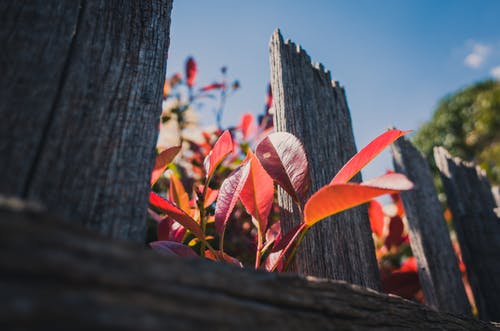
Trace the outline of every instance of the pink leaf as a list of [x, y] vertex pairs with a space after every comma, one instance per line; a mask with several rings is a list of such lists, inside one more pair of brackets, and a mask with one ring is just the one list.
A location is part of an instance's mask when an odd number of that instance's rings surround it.
[[360, 184], [354, 183], [336, 184], [332, 184], [325, 186], [312, 195], [305, 205], [304, 212], [304, 222], [309, 226], [327, 217], [353, 207], [366, 203], [374, 198], [384, 194], [389, 194], [398, 192], [402, 190], [410, 190], [414, 185], [403, 175], [397, 174], [400, 176], [392, 176], [386, 182], [380, 178], [388, 175], [382, 176], [371, 181], [371, 184], [366, 183]]
[[224, 180], [220, 188], [218, 197], [217, 198], [215, 213], [215, 225], [216, 231], [219, 235], [223, 234], [231, 213], [239, 198], [239, 194], [243, 188], [244, 185], [250, 171], [250, 164], [247, 162], [238, 168]]
[[306, 197], [309, 187], [309, 182], [308, 163], [305, 151], [299, 140], [291, 134], [285, 132], [271, 133], [259, 143], [256, 148], [256, 155], [260, 161], [263, 167], [268, 173], [295, 201], [300, 203]]
[[182, 146], [175, 146], [166, 149], [161, 152], [156, 158], [154, 168], [151, 177], [151, 185], [152, 187], [161, 176], [167, 167], [173, 160], [180, 150]]
[[149, 244], [152, 249], [162, 255], [167, 256], [174, 256], [190, 258], [195, 258], [199, 257], [192, 249], [182, 244], [177, 242], [167, 241], [156, 241]]
[[233, 141], [230, 132], [226, 130], [219, 138], [210, 152], [207, 156], [204, 161], [204, 165], [206, 173], [206, 178], [211, 178], [211, 177], [215, 171], [216, 167], [223, 161], [223, 159], [233, 151]]
[[183, 226], [194, 234], [197, 238], [201, 240], [205, 240], [203, 233], [198, 223], [181, 209], [179, 208], [169, 201], [163, 198], [154, 192], [150, 192], [149, 200], [151, 205], [165, 213]]
[[267, 227], [267, 220], [272, 206], [274, 194], [274, 186], [272, 178], [269, 176], [253, 153], [249, 149], [249, 159], [248, 163], [250, 166], [249, 173], [241, 191], [239, 194], [240, 199], [248, 213], [256, 219], [259, 225], [259, 228], [262, 234]]
[[380, 135], [372, 141], [360, 151], [351, 158], [342, 168], [331, 181], [330, 184], [346, 183], [385, 148], [396, 140], [410, 131], [388, 130], [388, 131]]

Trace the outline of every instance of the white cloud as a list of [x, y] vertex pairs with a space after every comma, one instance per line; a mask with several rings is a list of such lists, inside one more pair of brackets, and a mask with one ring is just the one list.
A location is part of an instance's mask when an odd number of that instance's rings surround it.
[[472, 52], [465, 57], [464, 62], [466, 66], [473, 68], [477, 68], [481, 66], [489, 55], [491, 51], [491, 47], [487, 45], [479, 43], [475, 43], [472, 47]]
[[496, 79], [500, 81], [500, 66], [497, 66], [495, 67], [490, 70], [490, 74]]

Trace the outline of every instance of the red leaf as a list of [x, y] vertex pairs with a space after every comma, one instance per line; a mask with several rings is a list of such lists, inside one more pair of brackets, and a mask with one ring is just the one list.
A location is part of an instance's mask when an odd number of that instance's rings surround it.
[[215, 171], [216, 167], [223, 161], [223, 159], [233, 151], [233, 141], [230, 132], [226, 130], [219, 138], [210, 152], [207, 156], [204, 161], [204, 165], [206, 173], [206, 178], [211, 178], [211, 177]]
[[192, 87], [196, 78], [197, 70], [197, 66], [195, 60], [191, 57], [189, 57], [186, 63], [186, 84], [190, 87]]
[[389, 250], [393, 246], [398, 246], [402, 244], [405, 240], [407, 236], [403, 236], [404, 228], [404, 224], [402, 220], [399, 216], [395, 216], [390, 219], [389, 225], [389, 229], [388, 234], [385, 240], [384, 244]]
[[239, 194], [240, 199], [248, 213], [257, 220], [262, 235], [267, 227], [267, 220], [272, 206], [274, 194], [274, 186], [272, 178], [269, 176], [253, 153], [249, 149], [249, 159], [248, 163], [250, 166], [249, 173], [241, 191]]
[[183, 226], [194, 234], [197, 238], [201, 240], [205, 240], [203, 233], [198, 223], [181, 209], [176, 206], [171, 202], [163, 198], [154, 192], [150, 192], [150, 203], [151, 205], [165, 213]]
[[206, 250], [205, 255], [206, 258], [211, 260], [218, 261], [222, 260], [230, 264], [232, 264], [242, 268], [243, 264], [237, 259], [231, 256], [224, 252], [221, 255], [221, 252], [217, 250], [215, 252], [217, 256], [213, 256], [215, 255], [210, 250]]
[[167, 256], [174, 256], [190, 258], [195, 257], [199, 257], [192, 249], [182, 244], [177, 242], [167, 241], [156, 241], [149, 244], [152, 249], [162, 255]]
[[[307, 224], [301, 223], [296, 226], [290, 230], [283, 236], [280, 235], [275, 243], [271, 253], [270, 253], [268, 258], [270, 261], [265, 260], [264, 267], [265, 269], [270, 271], [274, 270], [283, 271], [284, 266], [284, 260], [292, 247], [296, 244], [295, 241], [299, 236], [301, 232], [306, 230]], [[269, 267], [271, 261], [274, 263]]]
[[216, 89], [223, 89], [227, 86], [223, 83], [212, 83], [212, 84], [205, 86], [200, 89], [201, 92], [205, 92], [210, 91]]
[[244, 185], [250, 171], [250, 163], [245, 163], [237, 169], [224, 180], [220, 188], [218, 197], [217, 198], [215, 213], [215, 225], [216, 231], [220, 236], [224, 233], [227, 222], [234, 207], [239, 198], [239, 194], [243, 188]]
[[373, 232], [380, 238], [382, 238], [383, 234], [384, 224], [385, 213], [384, 215], [383, 209], [379, 202], [375, 201], [377, 200], [371, 200], [368, 209], [369, 218], [371, 226], [372, 232]]
[[300, 203], [306, 197], [309, 187], [309, 182], [308, 163], [305, 151], [299, 140], [291, 134], [285, 132], [271, 133], [259, 143], [256, 148], [256, 155], [264, 168], [268, 173], [295, 201]]
[[269, 83], [267, 91], [266, 103], [265, 108], [266, 112], [270, 111], [269, 110], [272, 106], [273, 99], [271, 86]]
[[366, 146], [349, 160], [336, 175], [329, 184], [346, 183], [385, 148], [403, 135], [411, 131], [389, 130], [373, 140]]
[[397, 216], [398, 214], [401, 218], [402, 217], [405, 215], [405, 212], [402, 200], [400, 194], [396, 193], [397, 194], [391, 194], [391, 197], [393, 201], [397, 208]]
[[257, 128], [254, 122], [254, 118], [252, 114], [251, 113], [247, 113], [242, 116], [241, 121], [239, 127], [242, 132], [243, 136], [243, 139], [248, 140], [248, 138], [256, 133], [257, 129]]
[[310, 226], [322, 219], [345, 210], [365, 203], [380, 195], [393, 193], [410, 189], [414, 186], [404, 175], [396, 174], [399, 176], [392, 176], [385, 181], [380, 178], [390, 175], [382, 176], [362, 184], [353, 183], [337, 184], [332, 184], [325, 186], [312, 195], [305, 205], [304, 212], [304, 222]]
[[151, 185], [152, 187], [161, 176], [167, 167], [173, 160], [180, 150], [182, 146], [176, 146], [165, 149], [156, 157], [154, 168], [152, 172], [151, 179]]
[[173, 173], [170, 177], [170, 182], [169, 195], [170, 201], [172, 201], [181, 209], [188, 214], [191, 214], [191, 210], [189, 201], [189, 197], [182, 183]]

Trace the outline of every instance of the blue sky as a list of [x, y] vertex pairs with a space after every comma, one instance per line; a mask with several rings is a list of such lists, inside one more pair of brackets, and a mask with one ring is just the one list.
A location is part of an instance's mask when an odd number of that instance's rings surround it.
[[[434, 108], [441, 97], [473, 82], [500, 75], [500, 1], [490, 0], [463, 1], [459, 0], [439, 1], [426, 0], [288, 1], [175, 0], [172, 14], [171, 37], [167, 74], [183, 71], [185, 58], [194, 55], [199, 67], [198, 84], [210, 83], [218, 78], [220, 67], [227, 65], [229, 78], [237, 78], [243, 87], [229, 99], [223, 125], [236, 124], [242, 113], [251, 112], [257, 114], [262, 112], [269, 75], [268, 42], [274, 29], [279, 27], [285, 39], [289, 38], [304, 48], [315, 62], [319, 61], [332, 72], [332, 77], [345, 86], [352, 117], [358, 150], [389, 126], [415, 130], [430, 117]], [[391, 166], [390, 156], [386, 153], [364, 172], [364, 177], [369, 178], [379, 174]], [[207, 124], [213, 122], [212, 112], [201, 114]]]

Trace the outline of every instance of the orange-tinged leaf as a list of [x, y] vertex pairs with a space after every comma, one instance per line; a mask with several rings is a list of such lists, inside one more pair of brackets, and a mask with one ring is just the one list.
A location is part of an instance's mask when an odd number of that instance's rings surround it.
[[191, 214], [191, 211], [189, 197], [181, 181], [173, 174], [170, 177], [170, 182], [169, 195], [170, 201], [174, 202], [178, 207], [188, 214]]
[[175, 157], [179, 152], [182, 146], [173, 146], [162, 151], [156, 158], [155, 163], [151, 177], [151, 185], [152, 187], [161, 176], [164, 172], [168, 165], [172, 162]]
[[308, 163], [305, 151], [300, 141], [294, 135], [284, 132], [277, 132], [269, 135], [262, 140], [256, 147], [256, 155], [264, 168], [267, 172], [295, 201], [300, 203], [306, 197], [309, 187], [309, 182]]
[[[387, 183], [377, 179], [372, 180], [372, 185], [354, 183], [336, 184], [332, 184], [325, 186], [312, 195], [305, 205], [304, 212], [304, 222], [310, 226], [327, 217], [356, 206], [360, 205], [369, 201], [376, 197], [397, 192], [401, 190], [407, 190], [413, 187], [412, 183], [402, 175], [397, 178], [392, 178]], [[373, 185], [378, 183], [380, 186]]]
[[373, 233], [374, 233], [380, 238], [382, 238], [383, 234], [385, 214], [384, 215], [383, 209], [379, 202], [375, 201], [377, 200], [372, 200], [369, 205], [368, 208], [368, 212], [371, 228]]
[[410, 131], [402, 131], [394, 129], [393, 130], [389, 130], [380, 135], [372, 141], [360, 151], [351, 158], [341, 169], [335, 176], [330, 183], [331, 184], [346, 183], [385, 148], [396, 140]]
[[210, 152], [207, 156], [204, 161], [204, 165], [206, 173], [206, 178], [211, 178], [217, 167], [223, 160], [223, 159], [233, 151], [233, 141], [230, 132], [226, 130], [219, 138]]
[[253, 153], [249, 149], [249, 160], [248, 162], [250, 166], [249, 173], [241, 191], [239, 194], [241, 201], [248, 213], [256, 219], [260, 227], [261, 235], [267, 229], [267, 220], [272, 206], [274, 194], [274, 185], [273, 180], [264, 169]]
[[242, 268], [243, 264], [237, 259], [231, 256], [224, 252], [221, 255], [221, 252], [217, 250], [216, 252], [215, 250], [216, 257], [210, 250], [206, 250], [205, 255], [206, 258], [211, 260], [218, 261], [222, 261], [238, 266]]
[[156, 208], [163, 212], [179, 223], [194, 234], [197, 237], [201, 240], [205, 240], [203, 233], [198, 223], [181, 209], [176, 206], [171, 202], [163, 198], [154, 192], [150, 192], [149, 200], [151, 205]]
[[238, 168], [224, 180], [220, 188], [218, 197], [217, 198], [215, 213], [215, 225], [216, 231], [219, 235], [223, 234], [232, 211], [234, 208], [239, 198], [239, 194], [243, 188], [244, 185], [250, 171], [250, 164], [247, 162]]

